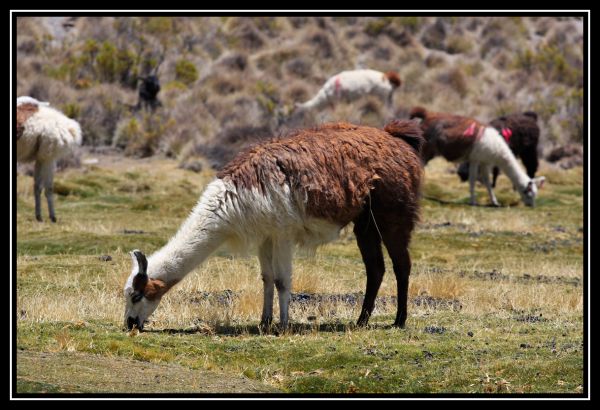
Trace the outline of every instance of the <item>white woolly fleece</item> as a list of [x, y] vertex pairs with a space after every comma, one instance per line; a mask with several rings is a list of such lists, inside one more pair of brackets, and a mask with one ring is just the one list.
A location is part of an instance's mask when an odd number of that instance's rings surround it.
[[298, 107], [308, 109], [318, 108], [326, 105], [331, 101], [335, 101], [340, 99], [355, 100], [366, 95], [375, 95], [385, 100], [389, 97], [394, 88], [382, 72], [370, 69], [362, 69], [358, 70], [344, 71], [330, 78], [314, 97], [310, 100], [302, 104], [297, 104]]
[[259, 245], [268, 238], [287, 240], [304, 247], [312, 248], [331, 241], [338, 237], [341, 227], [324, 220], [306, 216], [303, 198], [293, 198], [287, 185], [268, 187], [269, 193], [263, 194], [257, 190], [237, 189], [232, 183], [217, 179], [208, 185], [194, 209], [175, 235], [164, 247], [148, 258], [148, 277], [170, 281], [182, 278], [204, 260], [222, 244], [226, 244], [235, 250], [243, 250], [252, 245]]
[[26, 162], [38, 160], [50, 160], [59, 158], [69, 153], [73, 146], [81, 144], [82, 139], [81, 128], [77, 121], [70, 119], [60, 112], [54, 109], [44, 105], [40, 105], [39, 110], [28, 119], [24, 125], [24, 132], [17, 142], [17, 160], [20, 162]]
[[468, 158], [469, 161], [485, 164], [492, 166], [498, 166], [511, 180], [515, 186], [521, 190], [525, 188], [531, 180], [521, 167], [509, 147], [496, 129], [492, 127], [486, 127], [480, 139], [476, 141]]
[[32, 97], [26, 96], [22, 96], [17, 98], [17, 106], [28, 103], [29, 104], [33, 104], [41, 106], [50, 106], [49, 102], [42, 102]]

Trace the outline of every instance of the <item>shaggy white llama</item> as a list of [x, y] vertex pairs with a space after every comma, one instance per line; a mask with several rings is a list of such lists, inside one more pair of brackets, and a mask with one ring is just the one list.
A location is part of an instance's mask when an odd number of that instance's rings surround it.
[[41, 193], [43, 188], [47, 200], [49, 215], [52, 222], [56, 222], [53, 195], [53, 178], [55, 161], [70, 152], [75, 145], [80, 145], [82, 138], [79, 124], [58, 111], [49, 107], [47, 103], [40, 102], [30, 97], [19, 97], [17, 107], [17, 133], [16, 137], [18, 162], [35, 162], [34, 176], [35, 215], [38, 221], [42, 221], [41, 212]]
[[407, 316], [408, 283], [411, 265], [408, 249], [411, 233], [418, 217], [420, 182], [422, 167], [418, 151], [423, 140], [418, 125], [411, 121], [397, 121], [387, 125], [384, 130], [344, 123], [323, 125], [317, 128], [298, 131], [287, 138], [268, 141], [241, 154], [228, 164], [206, 188], [195, 208], [170, 241], [147, 259], [139, 249], [132, 252], [134, 267], [124, 287], [126, 328], [141, 328], [156, 308], [164, 294], [224, 243], [243, 245], [256, 244], [263, 278], [264, 296], [261, 328], [269, 328], [272, 318], [274, 288], [279, 292], [280, 324], [284, 329], [288, 323], [288, 307], [291, 296], [292, 255], [295, 244], [311, 247], [334, 240], [342, 227], [354, 221], [354, 230], [367, 272], [366, 292], [358, 324], [366, 325], [373, 310], [376, 296], [385, 271], [382, 244], [386, 247], [392, 261], [397, 283], [398, 305], [395, 326], [403, 327]]
[[320, 109], [328, 105], [333, 106], [335, 102], [343, 100], [350, 102], [367, 95], [376, 95], [386, 102], [390, 107], [392, 102], [393, 92], [402, 84], [399, 75], [392, 71], [384, 73], [379, 71], [368, 69], [360, 69], [358, 70], [344, 71], [330, 78], [312, 99], [304, 103], [296, 103], [296, 107], [300, 109]]
[[475, 185], [478, 178], [486, 187], [491, 201], [494, 206], [500, 206], [493, 191], [489, 176], [493, 167], [497, 167], [509, 177], [524, 203], [528, 206], [534, 206], [538, 188], [545, 182], [545, 177], [530, 178], [521, 168], [511, 150], [497, 130], [491, 126], [486, 126], [474, 119], [457, 115], [427, 111], [422, 107], [415, 107], [411, 110], [410, 118], [420, 118], [422, 131], [426, 141], [421, 153], [425, 164], [434, 157], [440, 155], [449, 161], [456, 162], [469, 161], [470, 204], [476, 206]]

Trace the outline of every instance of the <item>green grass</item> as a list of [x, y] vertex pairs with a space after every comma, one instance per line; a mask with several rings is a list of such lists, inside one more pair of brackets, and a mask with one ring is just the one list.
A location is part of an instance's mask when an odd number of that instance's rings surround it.
[[[432, 161], [426, 170], [422, 215], [411, 244], [413, 264], [409, 294], [411, 300], [406, 330], [392, 328], [395, 306], [378, 304], [369, 329], [359, 329], [354, 326], [360, 307], [337, 303], [306, 307], [291, 305], [292, 330], [282, 335], [261, 335], [257, 329], [262, 301], [262, 287], [256, 258], [231, 256], [224, 249], [191, 274], [164, 298], [145, 333], [125, 333], [122, 328], [123, 301], [122, 286], [131, 269], [128, 251], [138, 248], [150, 253], [164, 245], [193, 206], [211, 173], [194, 174], [178, 169], [174, 162], [154, 160], [120, 166], [95, 167], [58, 174], [57, 183], [72, 187], [67, 195], [57, 196], [58, 224], [35, 222], [30, 177], [19, 176], [17, 210], [17, 350], [30, 359], [17, 364], [18, 392], [115, 392], [121, 385], [98, 380], [84, 369], [114, 369], [114, 380], [131, 364], [148, 364], [172, 385], [161, 383], [161, 391], [184, 391], [173, 375], [182, 371], [203, 371], [214, 381], [211, 391], [232, 391], [232, 383], [219, 382], [221, 376], [253, 381], [256, 391], [314, 393], [581, 393], [583, 382], [583, 232], [582, 169], [558, 172], [542, 166], [541, 174], [548, 170], [548, 183], [541, 192], [536, 208], [523, 207], [505, 176], [500, 176], [496, 191], [503, 208], [466, 206], [468, 187], [447, 170], [451, 166], [441, 160]], [[315, 256], [299, 255], [295, 260], [294, 291], [334, 294], [365, 292], [364, 268], [350, 228], [345, 228], [339, 240], [320, 248]], [[51, 377], [47, 375], [52, 363], [34, 359], [42, 353], [85, 365], [81, 373], [63, 371], [59, 360]], [[416, 298], [426, 296], [444, 301], [459, 300], [460, 309], [419, 305]], [[387, 272], [379, 294], [383, 296], [395, 295], [395, 281], [386, 256]], [[199, 297], [204, 292], [218, 293], [230, 288], [235, 296], [229, 304]], [[478, 187], [480, 205], [489, 202], [482, 187]], [[112, 261], [100, 261], [99, 255], [112, 255]]]

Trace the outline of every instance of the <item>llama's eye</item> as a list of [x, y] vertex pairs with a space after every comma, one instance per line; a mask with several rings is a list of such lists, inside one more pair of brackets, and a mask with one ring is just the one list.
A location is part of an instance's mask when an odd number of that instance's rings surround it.
[[139, 302], [142, 299], [143, 295], [144, 294], [140, 293], [137, 292], [132, 295], [132, 302], [135, 303]]

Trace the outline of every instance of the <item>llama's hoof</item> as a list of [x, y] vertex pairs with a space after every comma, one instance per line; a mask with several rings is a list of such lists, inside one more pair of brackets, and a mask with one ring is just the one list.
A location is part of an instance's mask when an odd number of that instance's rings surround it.
[[258, 327], [261, 334], [267, 334], [271, 333], [272, 327], [272, 321], [270, 320], [264, 320], [266, 321], [261, 321], [261, 322]]
[[56, 223], [57, 221], [56, 217], [55, 216], [51, 216], [50, 218], [51, 222]]
[[405, 322], [401, 322], [395, 321], [392, 326], [397, 328], [404, 329], [405, 327]]
[[40, 215], [36, 215], [36, 220], [39, 222], [43, 222], [43, 220], [41, 216]]

